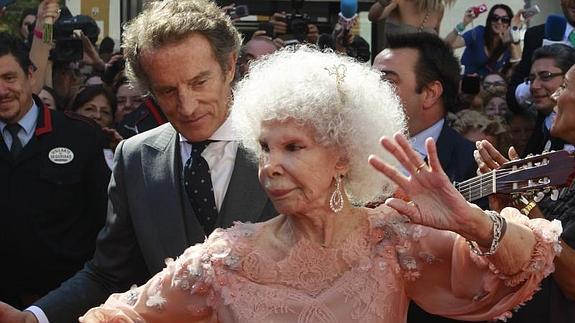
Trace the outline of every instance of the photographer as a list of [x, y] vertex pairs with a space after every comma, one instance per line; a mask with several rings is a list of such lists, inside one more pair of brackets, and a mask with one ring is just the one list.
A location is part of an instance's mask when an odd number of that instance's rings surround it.
[[446, 36], [445, 41], [454, 48], [466, 47], [461, 59], [462, 64], [465, 66], [464, 74], [477, 74], [484, 76], [490, 73], [498, 72], [504, 75], [509, 71], [511, 66], [519, 61], [521, 57], [521, 47], [519, 41], [511, 37], [511, 30], [517, 30], [521, 28], [524, 22], [522, 19], [523, 8], [519, 10], [514, 14], [510, 7], [504, 4], [496, 4], [489, 11], [487, 17], [485, 26], [477, 26], [471, 30], [464, 33], [465, 28], [484, 11], [487, 7], [473, 7], [466, 10], [462, 22], [458, 23], [452, 31]]
[[273, 26], [273, 35], [267, 35], [272, 38], [281, 37], [289, 44], [290, 40], [296, 40], [300, 43], [318, 44], [319, 34], [318, 27], [310, 22], [306, 14], [287, 14], [284, 12], [281, 13], [274, 13], [269, 21]]
[[330, 48], [338, 52], [344, 53], [349, 56], [354, 58], [361, 62], [368, 62], [370, 59], [370, 50], [369, 43], [359, 35], [355, 35], [351, 30], [351, 25], [355, 25], [356, 21], [355, 19], [352, 24], [347, 28], [337, 22], [331, 34], [321, 34], [318, 41], [318, 45], [321, 49]]

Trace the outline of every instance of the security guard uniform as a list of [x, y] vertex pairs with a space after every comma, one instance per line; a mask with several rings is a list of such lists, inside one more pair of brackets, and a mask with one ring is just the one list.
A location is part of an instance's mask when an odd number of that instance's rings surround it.
[[17, 156], [13, 157], [2, 136], [0, 136], [0, 264], [0, 299], [14, 306], [22, 308], [54, 288], [78, 271], [93, 254], [97, 233], [105, 223], [107, 200], [107, 186], [110, 176], [110, 172], [103, 158], [102, 135], [98, 125], [87, 123], [81, 116], [54, 111], [44, 107], [38, 98], [34, 97], [38, 115], [34, 134], [31, 139], [21, 150]]

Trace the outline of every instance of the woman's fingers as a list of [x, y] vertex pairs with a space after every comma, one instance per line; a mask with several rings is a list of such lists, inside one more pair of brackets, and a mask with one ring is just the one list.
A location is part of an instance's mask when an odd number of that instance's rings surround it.
[[394, 156], [405, 169], [413, 175], [416, 171], [417, 166], [416, 166], [409, 160], [402, 147], [395, 141], [391, 139], [384, 136], [380, 141], [383, 147]]
[[425, 143], [428, 156], [427, 157], [432, 171], [437, 172], [443, 174], [444, 172], [438, 157], [437, 148], [433, 139], [434, 138], [428, 138]]
[[409, 217], [412, 222], [416, 223], [420, 223], [421, 215], [418, 207], [416, 203], [412, 201], [407, 202], [401, 199], [394, 198], [390, 198], [385, 201], [385, 205], [386, 205], [394, 209], [399, 213]]
[[395, 168], [386, 163], [378, 157], [374, 155], [368, 157], [368, 161], [372, 166], [398, 185], [404, 191], [408, 192], [407, 186], [409, 183], [408, 179]]
[[408, 168], [405, 164], [406, 169], [410, 171], [414, 169], [417, 174], [421, 170], [427, 168], [427, 163], [421, 158], [420, 154], [413, 149], [409, 141], [400, 133], [397, 133], [393, 136], [397, 143], [403, 151], [407, 159], [411, 165]]

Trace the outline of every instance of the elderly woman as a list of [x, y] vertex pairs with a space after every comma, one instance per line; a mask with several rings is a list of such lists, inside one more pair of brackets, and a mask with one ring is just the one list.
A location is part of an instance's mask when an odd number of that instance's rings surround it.
[[[404, 131], [404, 115], [390, 85], [381, 80], [379, 74], [368, 67], [333, 53], [321, 53], [305, 47], [295, 51], [282, 50], [254, 64], [245, 79], [238, 84], [231, 115], [246, 147], [252, 151], [259, 164], [259, 180], [281, 215], [264, 223], [238, 223], [230, 229], [218, 229], [203, 243], [189, 248], [176, 260], [167, 259], [167, 267], [144, 285], [122, 294], [114, 294], [101, 307], [90, 310], [81, 320], [85, 322], [129, 321], [164, 322], [405, 322], [408, 303], [411, 298], [429, 311], [455, 318], [481, 320], [510, 315], [507, 311], [529, 299], [537, 288], [540, 280], [552, 271], [560, 226], [544, 220], [529, 220], [514, 209], [504, 209], [502, 215], [468, 204], [453, 187], [439, 165], [434, 143], [428, 139], [429, 167], [419, 156], [400, 133]], [[411, 201], [390, 199], [376, 210], [357, 206], [382, 194], [395, 192], [394, 182]], [[384, 159], [371, 156], [370, 161], [383, 175], [376, 173], [367, 162], [370, 153], [375, 152]], [[405, 176], [393, 166], [395, 158], [411, 176]], [[388, 152], [382, 151], [377, 139], [381, 134], [385, 135], [381, 142]]]

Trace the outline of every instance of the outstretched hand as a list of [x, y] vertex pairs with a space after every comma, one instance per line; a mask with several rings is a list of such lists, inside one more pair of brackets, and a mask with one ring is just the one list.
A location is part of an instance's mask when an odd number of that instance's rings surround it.
[[453, 231], [465, 236], [474, 236], [477, 228], [472, 226], [477, 222], [477, 211], [472, 208], [452, 184], [440, 165], [435, 144], [431, 138], [426, 139], [426, 147], [428, 154], [429, 164], [422, 160], [419, 154], [411, 147], [409, 142], [402, 134], [396, 133], [393, 139], [382, 137], [381, 143], [385, 149], [391, 153], [410, 174], [409, 176], [403, 175], [400, 171], [376, 156], [370, 156], [369, 161], [371, 165], [393, 181], [411, 198], [410, 202], [395, 198], [391, 198], [386, 201], [387, 205], [410, 218], [415, 223], [443, 230]]

